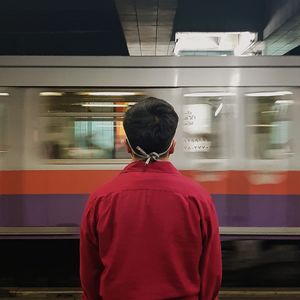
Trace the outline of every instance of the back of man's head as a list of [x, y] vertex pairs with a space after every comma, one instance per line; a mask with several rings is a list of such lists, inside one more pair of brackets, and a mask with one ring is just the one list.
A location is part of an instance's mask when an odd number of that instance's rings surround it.
[[136, 104], [126, 112], [123, 124], [128, 139], [131, 146], [134, 150], [139, 146], [147, 153], [155, 152], [157, 153], [161, 153], [166, 151], [170, 145], [175, 134], [178, 122], [178, 116], [173, 107], [166, 101], [152, 97], [150, 97]]

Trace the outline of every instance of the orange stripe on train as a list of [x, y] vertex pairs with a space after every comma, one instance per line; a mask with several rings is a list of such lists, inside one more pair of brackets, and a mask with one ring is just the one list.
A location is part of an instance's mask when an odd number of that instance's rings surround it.
[[[82, 194], [89, 193], [94, 190], [98, 186], [106, 182], [120, 172], [117, 170], [33, 170], [27, 171], [24, 170], [20, 171], [0, 171], [0, 194]], [[300, 194], [300, 171], [271, 172], [255, 171], [222, 171], [210, 172], [188, 171], [182, 171], [183, 174], [201, 183], [210, 193], [217, 194], [292, 194]]]

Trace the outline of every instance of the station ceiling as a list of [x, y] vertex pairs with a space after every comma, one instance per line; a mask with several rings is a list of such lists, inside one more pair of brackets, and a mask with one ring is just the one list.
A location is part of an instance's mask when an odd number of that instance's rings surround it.
[[1, 0], [0, 34], [0, 55], [119, 55], [123, 56], [134, 55], [140, 56], [155, 55], [173, 55], [176, 32], [236, 32], [243, 31], [258, 32], [258, 41], [253, 47], [253, 51], [260, 52], [263, 46], [265, 54], [271, 55], [298, 54], [300, 26], [300, 1], [290, 0], [254, 0], [248, 1], [232, 0], [88, 0]]

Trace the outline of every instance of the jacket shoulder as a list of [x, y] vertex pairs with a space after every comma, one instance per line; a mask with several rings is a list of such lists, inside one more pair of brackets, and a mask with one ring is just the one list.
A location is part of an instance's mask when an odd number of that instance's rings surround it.
[[117, 175], [108, 181], [98, 186], [94, 192], [92, 194], [95, 196], [93, 197], [101, 198], [114, 191], [118, 186], [118, 180], [119, 174]]
[[202, 184], [180, 173], [181, 179], [185, 187], [185, 191], [186, 190], [191, 193], [194, 194], [194, 193], [209, 196], [209, 194], [207, 190], [202, 186]]

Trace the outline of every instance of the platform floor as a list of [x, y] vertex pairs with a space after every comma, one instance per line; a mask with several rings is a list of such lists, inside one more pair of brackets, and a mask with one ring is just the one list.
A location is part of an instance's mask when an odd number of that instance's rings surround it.
[[[59, 288], [46, 289], [37, 288], [39, 289], [31, 288], [0, 288], [0, 299], [15, 300], [27, 300], [31, 299], [36, 300], [79, 300], [81, 295], [81, 289]], [[290, 300], [300, 299], [300, 288], [294, 288], [282, 289], [280, 288], [276, 289], [258, 288], [245, 289], [241, 288], [237, 289], [232, 288], [230, 289], [222, 289], [220, 293], [220, 300], [254, 300], [252, 299], [261, 300], [275, 300], [279, 299]]]

